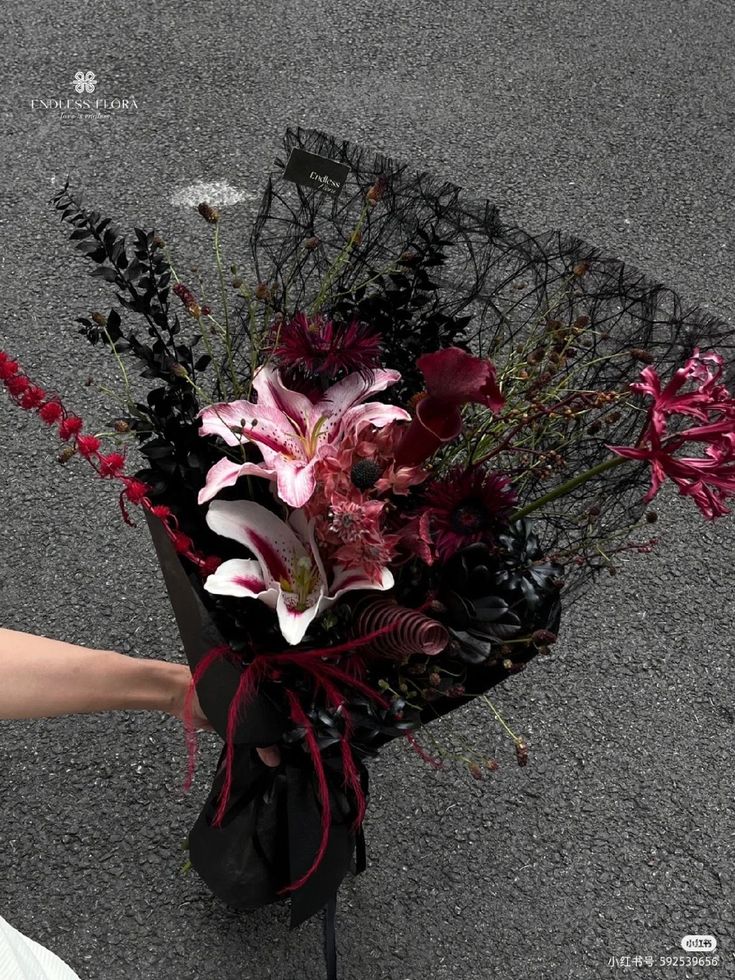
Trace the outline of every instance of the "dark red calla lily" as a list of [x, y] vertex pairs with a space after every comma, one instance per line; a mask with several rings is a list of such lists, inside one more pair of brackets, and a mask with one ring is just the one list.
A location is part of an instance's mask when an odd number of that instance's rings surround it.
[[482, 404], [493, 411], [499, 411], [505, 404], [497, 383], [495, 367], [490, 361], [472, 355], [456, 347], [452, 347], [424, 355], [417, 360], [417, 365], [424, 377], [427, 393], [417, 404], [414, 417], [396, 451], [396, 464], [403, 466], [414, 466], [426, 459], [442, 445], [456, 438], [462, 430], [461, 408], [468, 403]]

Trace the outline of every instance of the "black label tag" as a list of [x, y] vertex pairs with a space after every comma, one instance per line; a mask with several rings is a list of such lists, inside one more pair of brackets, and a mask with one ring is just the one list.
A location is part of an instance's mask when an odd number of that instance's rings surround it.
[[290, 180], [300, 185], [315, 188], [319, 188], [337, 197], [343, 186], [349, 172], [348, 166], [325, 157], [313, 154], [298, 147], [293, 147], [283, 175], [285, 179]]

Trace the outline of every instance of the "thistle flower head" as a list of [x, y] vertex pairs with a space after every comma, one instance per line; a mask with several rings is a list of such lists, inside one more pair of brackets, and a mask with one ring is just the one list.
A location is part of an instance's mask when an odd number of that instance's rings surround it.
[[354, 320], [348, 323], [336, 323], [323, 315], [309, 316], [304, 312], [299, 312], [292, 320], [279, 326], [274, 337], [274, 357], [282, 367], [297, 369], [309, 376], [332, 378], [341, 372], [356, 372], [365, 373], [380, 366], [381, 336], [367, 324]]

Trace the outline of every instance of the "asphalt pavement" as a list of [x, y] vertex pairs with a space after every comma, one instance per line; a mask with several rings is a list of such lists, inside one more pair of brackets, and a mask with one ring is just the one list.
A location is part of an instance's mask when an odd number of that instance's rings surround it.
[[[486, 197], [530, 231], [562, 227], [621, 256], [729, 321], [735, 307], [733, 178], [735, 98], [735, 24], [730, 0], [609, 0], [604, 5], [561, 0], [370, 3], [281, 2], [29, 3], [5, 0], [4, 21], [0, 209], [0, 341], [40, 383], [55, 388], [98, 430], [115, 411], [99, 387], [117, 384], [114, 364], [77, 334], [73, 318], [97, 307], [103, 294], [68, 245], [47, 200], [68, 173], [85, 184], [88, 200], [125, 226], [156, 225], [186, 266], [205, 263], [208, 235], [194, 208], [206, 183], [222, 196], [227, 254], [242, 252], [264, 177], [287, 125], [310, 125], [403, 158]], [[530, 764], [522, 770], [488, 709], [475, 703], [436, 726], [438, 735], [484, 744], [501, 768], [480, 784], [459, 767], [435, 774], [403, 746], [391, 745], [372, 768], [372, 797], [367, 823], [369, 871], [341, 889], [339, 938], [343, 980], [589, 980], [632, 973], [654, 978], [735, 975], [733, 748], [733, 520], [705, 525], [691, 503], [670, 497], [661, 502], [661, 549], [629, 560], [571, 610], [555, 652], [494, 691], [493, 704], [530, 745]], [[14, 926], [54, 950], [86, 980], [315, 980], [324, 976], [317, 920], [289, 934], [283, 906], [240, 915], [221, 905], [184, 865], [181, 842], [199, 810], [218, 751], [217, 737], [203, 736], [199, 776], [189, 796], [181, 793], [186, 756], [179, 724], [160, 715], [122, 714], [0, 724], [0, 911]], [[181, 660], [177, 632], [145, 524], [131, 530], [120, 520], [114, 488], [94, 479], [78, 460], [62, 468], [51, 433], [2, 397], [0, 407], [0, 624], [97, 647]], [[93, 72], [109, 115], [65, 118], [52, 101], [72, 98], [75, 72]], [[681, 937], [701, 932], [718, 938], [719, 967], [660, 966], [660, 958], [683, 956]]]

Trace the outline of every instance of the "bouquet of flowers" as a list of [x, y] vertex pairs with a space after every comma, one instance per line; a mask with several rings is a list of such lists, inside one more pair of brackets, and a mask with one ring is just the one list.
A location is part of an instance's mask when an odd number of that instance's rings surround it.
[[[34, 384], [8, 354], [0, 354], [0, 376], [13, 400], [59, 430], [63, 461], [80, 454], [101, 477], [120, 480], [122, 516], [130, 523], [128, 504], [144, 507], [202, 705], [225, 742], [208, 800], [189, 838], [191, 862], [214, 891], [236, 908], [252, 908], [290, 893], [293, 925], [331, 903], [349, 866], [365, 867], [361, 828], [367, 801], [366, 758], [391, 738], [406, 738], [427, 764], [442, 766], [441, 750], [427, 748], [428, 723], [489, 690], [557, 642], [562, 612], [600, 572], [614, 573], [617, 554], [653, 549], [651, 501], [668, 480], [710, 521], [728, 513], [727, 499], [735, 495], [735, 403], [725, 354], [733, 348], [733, 330], [600, 250], [556, 231], [532, 237], [448, 183], [316, 131], [288, 131], [284, 159], [276, 159], [242, 264], [226, 264], [219, 239], [223, 216], [206, 201], [198, 209], [213, 238], [215, 292], [179, 277], [174, 256], [158, 233], [137, 228], [131, 241], [66, 185], [53, 199], [75, 244], [116, 295], [114, 308], [79, 318], [87, 340], [107, 345], [121, 369], [124, 411], [111, 420], [118, 446], [110, 452], [59, 399]], [[125, 366], [132, 357], [155, 386], [138, 395]], [[127, 475], [124, 443], [137, 441], [146, 465]], [[278, 744], [282, 763], [272, 770], [261, 763], [254, 748]], [[494, 766], [480, 754], [463, 758], [475, 779]], [[527, 760], [527, 744], [511, 731], [519, 764]]]

